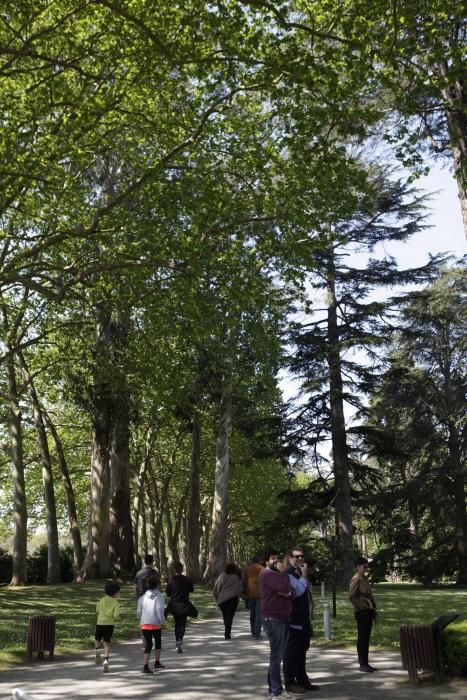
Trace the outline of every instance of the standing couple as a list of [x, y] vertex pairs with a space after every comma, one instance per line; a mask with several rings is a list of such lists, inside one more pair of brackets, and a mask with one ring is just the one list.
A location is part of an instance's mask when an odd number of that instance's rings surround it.
[[[311, 593], [307, 576], [307, 567], [302, 549], [294, 546], [286, 560], [282, 560], [278, 551], [271, 548], [266, 555], [266, 568], [262, 570], [259, 576], [259, 587], [263, 627], [269, 639], [270, 649], [268, 676], [269, 697], [291, 697], [304, 694], [307, 690], [311, 691], [318, 690], [319, 686], [311, 683], [306, 672], [306, 653], [309, 647], [312, 632], [311, 621], [312, 608]], [[283, 660], [285, 691], [282, 684], [281, 673], [281, 664]]]

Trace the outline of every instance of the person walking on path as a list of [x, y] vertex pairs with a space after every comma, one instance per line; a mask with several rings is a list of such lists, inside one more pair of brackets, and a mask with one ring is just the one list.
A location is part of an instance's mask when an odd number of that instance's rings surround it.
[[220, 574], [214, 585], [213, 594], [217, 604], [220, 608], [223, 616], [224, 626], [224, 637], [227, 641], [231, 639], [231, 632], [233, 620], [238, 605], [239, 597], [242, 592], [242, 585], [238, 573], [237, 566], [233, 563], [228, 563], [225, 568], [225, 572]]
[[101, 645], [103, 640], [104, 652], [104, 660], [103, 669], [105, 673], [109, 672], [109, 660], [111, 639], [113, 634], [115, 622], [118, 620], [120, 613], [120, 607], [116, 598], [120, 590], [119, 584], [115, 582], [106, 583], [105, 590], [105, 596], [100, 599], [96, 604], [97, 620], [95, 632], [95, 660], [98, 665], [101, 663]]
[[260, 573], [264, 568], [261, 557], [256, 557], [253, 563], [246, 567], [243, 577], [243, 587], [244, 595], [247, 601], [250, 615], [250, 621], [251, 633], [254, 639], [261, 640], [261, 629], [262, 625], [261, 616], [261, 603], [259, 595], [259, 585], [258, 581]]
[[292, 697], [288, 691], [284, 691], [281, 678], [281, 665], [286, 651], [289, 628], [289, 622], [292, 609], [291, 599], [293, 594], [289, 576], [286, 570], [287, 566], [284, 562], [280, 561], [280, 556], [278, 550], [272, 549], [266, 553], [266, 566], [259, 575], [259, 588], [261, 603], [261, 614], [263, 622], [263, 627], [268, 637], [270, 646], [269, 666], [267, 680], [270, 698], [279, 697]]
[[145, 641], [143, 673], [149, 674], [154, 673], [149, 667], [149, 660], [152, 647], [152, 643], [153, 637], [155, 642], [155, 657], [154, 672], [159, 672], [164, 666], [160, 661], [162, 642], [161, 626], [165, 623], [164, 610], [164, 597], [160, 590], [160, 578], [157, 576], [150, 576], [147, 580], [147, 590], [138, 600], [137, 614], [140, 619], [140, 628]]
[[150, 576], [158, 576], [160, 579], [160, 574], [153, 567], [154, 559], [152, 555], [147, 554], [144, 558], [144, 565], [137, 573], [134, 580], [134, 588], [137, 599], [144, 594], [147, 589], [147, 581]]
[[191, 579], [183, 574], [183, 566], [180, 561], [174, 564], [175, 575], [170, 580], [166, 588], [166, 594], [171, 598], [166, 610], [173, 615], [175, 623], [175, 635], [177, 652], [182, 654], [183, 648], [183, 640], [185, 632], [187, 617], [195, 609], [189, 598], [189, 594], [195, 591]]
[[285, 688], [292, 693], [303, 693], [307, 691], [319, 690], [320, 686], [311, 683], [306, 671], [306, 654], [309, 649], [312, 629], [311, 624], [312, 603], [311, 592], [307, 576], [307, 567], [302, 548], [293, 547], [289, 556], [289, 566], [287, 570], [292, 588], [294, 589], [295, 595], [292, 599], [292, 608], [287, 645], [283, 665]]
[[349, 599], [354, 609], [357, 626], [357, 649], [359, 665], [359, 670], [363, 672], [374, 672], [377, 670], [369, 664], [369, 644], [371, 635], [372, 625], [377, 616], [376, 603], [366, 576], [368, 572], [368, 560], [364, 557], [360, 557], [355, 560], [355, 573], [350, 582], [349, 593]]

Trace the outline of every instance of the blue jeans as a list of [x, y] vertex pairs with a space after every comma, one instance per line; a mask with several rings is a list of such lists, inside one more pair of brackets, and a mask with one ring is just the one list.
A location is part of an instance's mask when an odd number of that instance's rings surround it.
[[257, 598], [250, 598], [249, 601], [250, 621], [251, 633], [254, 638], [259, 638], [261, 635], [261, 627], [262, 623], [261, 618], [261, 601], [259, 597]]
[[285, 655], [289, 629], [289, 621], [285, 619], [273, 618], [263, 618], [263, 627], [268, 637], [270, 645], [270, 651], [268, 675], [268, 687], [273, 696], [278, 696], [282, 694], [283, 688], [281, 678], [281, 663]]

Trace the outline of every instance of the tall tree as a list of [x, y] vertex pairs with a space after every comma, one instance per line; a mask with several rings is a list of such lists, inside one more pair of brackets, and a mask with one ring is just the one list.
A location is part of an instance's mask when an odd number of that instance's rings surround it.
[[[430, 581], [438, 576], [456, 574], [458, 583], [464, 586], [466, 582], [467, 550], [466, 486], [465, 455], [467, 448], [465, 410], [465, 373], [467, 348], [464, 334], [466, 282], [465, 265], [444, 272], [434, 284], [422, 290], [409, 294], [403, 302], [402, 325], [394, 332], [391, 362], [371, 405], [367, 443], [370, 453], [383, 468], [385, 476], [384, 490], [376, 495], [374, 508], [381, 508], [377, 522], [384, 525], [381, 538], [387, 546], [391, 540], [395, 543], [391, 556], [399, 559], [399, 567], [413, 575], [419, 575]], [[384, 503], [384, 494], [388, 495], [388, 508]]]
[[[374, 167], [362, 178], [360, 190], [353, 187], [351, 198], [346, 203], [354, 208], [341, 218], [328, 214], [327, 232], [322, 236], [321, 247], [316, 249], [308, 284], [315, 294], [324, 292], [324, 308], [312, 299], [305, 307], [310, 317], [306, 322], [294, 324], [291, 337], [294, 347], [290, 360], [290, 369], [301, 380], [300, 401], [296, 409], [296, 418], [293, 432], [306, 450], [313, 449], [315, 462], [319, 469], [326, 460], [316, 447], [330, 436], [332, 444], [331, 471], [334, 482], [334, 501], [337, 531], [342, 558], [340, 574], [343, 582], [351, 575], [353, 544], [351, 475], [357, 476], [357, 466], [350, 452], [347, 436], [349, 419], [345, 414], [345, 406], [359, 408], [363, 398], [371, 389], [380, 366], [379, 348], [384, 344], [390, 323], [390, 310], [386, 301], [375, 301], [374, 296], [376, 288], [426, 280], [436, 273], [437, 260], [432, 261], [422, 269], [398, 271], [396, 262], [378, 245], [395, 241], [406, 241], [416, 231], [423, 228], [423, 201], [406, 184], [390, 178], [384, 170]], [[348, 264], [351, 252], [365, 253], [361, 267]], [[379, 260], [368, 256], [376, 249], [380, 255]], [[358, 349], [363, 355], [355, 360], [351, 355]]]

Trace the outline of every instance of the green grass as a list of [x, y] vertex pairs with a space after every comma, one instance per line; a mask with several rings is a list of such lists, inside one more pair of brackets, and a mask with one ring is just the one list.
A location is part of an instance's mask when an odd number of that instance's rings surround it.
[[[91, 581], [80, 585], [64, 584], [53, 586], [30, 586], [22, 588], [0, 587], [0, 669], [25, 661], [28, 617], [32, 615], [57, 615], [57, 653], [68, 653], [92, 647], [96, 617], [95, 604], [103, 594], [103, 583]], [[373, 587], [379, 610], [379, 618], [372, 635], [372, 644], [387, 649], [397, 649], [400, 623], [427, 623], [444, 613], [455, 610], [467, 617], [467, 591], [449, 587], [437, 589], [424, 589], [420, 586], [405, 584], [380, 584]], [[333, 638], [329, 643], [323, 640], [322, 603], [319, 590], [315, 588], [315, 643], [333, 646], [355, 646], [355, 624], [352, 611], [344, 591], [339, 591], [337, 598], [337, 619], [333, 620]], [[132, 584], [124, 583], [119, 597], [122, 613], [115, 629], [114, 640], [127, 639], [138, 635], [138, 623], [135, 613], [135, 601]], [[192, 597], [202, 619], [216, 614], [216, 606], [209, 590], [200, 586]], [[169, 626], [173, 625], [173, 618], [169, 617]]]
[[[53, 615], [57, 617], [56, 626], [57, 654], [74, 652], [92, 647], [93, 643], [96, 619], [95, 607], [98, 600], [104, 594], [102, 581], [93, 581], [78, 585], [73, 583], [47, 586], [31, 586], [16, 588], [0, 587], [0, 670], [25, 661], [28, 620], [31, 615]], [[132, 583], [123, 583], [119, 596], [121, 615], [116, 625], [113, 637], [115, 641], [131, 638], [138, 635], [138, 621], [136, 617], [136, 604]], [[203, 587], [199, 587], [191, 597], [199, 612], [199, 618], [212, 617], [216, 612], [216, 607], [211, 591]], [[168, 627], [173, 626], [173, 618], [169, 616]]]
[[[467, 590], [450, 587], [435, 589], [426, 589], [414, 584], [379, 584], [372, 587], [378, 608], [378, 619], [373, 628], [371, 641], [372, 645], [387, 649], [399, 649], [399, 628], [401, 624], [430, 623], [444, 613], [456, 611], [467, 617]], [[337, 618], [332, 620], [333, 633], [331, 642], [324, 642], [323, 627], [322, 603], [319, 591], [317, 587], [314, 591], [315, 607], [315, 643], [334, 646], [355, 646], [355, 620], [345, 591], [337, 591]], [[331, 603], [331, 593], [328, 589], [325, 601]]]

